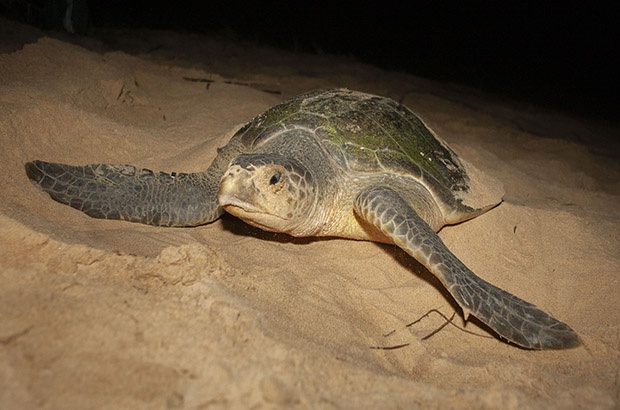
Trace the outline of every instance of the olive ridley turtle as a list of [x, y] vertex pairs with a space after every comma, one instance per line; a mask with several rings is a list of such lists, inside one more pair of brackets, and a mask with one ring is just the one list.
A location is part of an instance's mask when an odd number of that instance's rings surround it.
[[519, 346], [532, 349], [561, 349], [580, 345], [580, 338], [571, 328], [533, 305], [487, 282], [474, 274], [449, 250], [436, 233], [444, 225], [457, 223], [477, 216], [500, 203], [502, 194], [487, 190], [485, 175], [463, 160], [410, 110], [390, 99], [343, 89], [327, 89], [308, 92], [272, 107], [243, 126], [219, 152], [206, 171], [197, 173], [158, 173], [128, 165], [93, 164], [84, 166], [73, 166], [36, 160], [26, 164], [27, 176], [57, 201], [71, 206], [92, 217], [123, 220], [161, 226], [190, 227], [212, 222], [226, 211], [252, 225], [268, 231], [281, 232], [297, 237], [328, 236], [393, 243], [415, 258], [440, 280], [462, 309], [466, 320], [471, 313], [503, 338]]

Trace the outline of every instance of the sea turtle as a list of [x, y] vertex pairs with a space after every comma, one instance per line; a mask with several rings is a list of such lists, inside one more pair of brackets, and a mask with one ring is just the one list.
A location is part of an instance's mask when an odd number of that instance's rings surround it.
[[421, 263], [440, 280], [463, 310], [465, 320], [471, 313], [503, 338], [517, 345], [532, 349], [561, 349], [580, 345], [580, 338], [571, 328], [533, 305], [479, 278], [448, 249], [436, 233], [444, 225], [457, 223], [477, 216], [501, 202], [501, 194], [485, 198], [484, 175], [461, 159], [410, 110], [390, 99], [344, 89], [323, 89], [302, 94], [267, 110], [242, 127], [219, 152], [207, 170], [199, 173], [158, 173], [128, 165], [93, 164], [84, 166], [72, 166], [35, 160], [26, 164], [27, 175], [56, 201], [69, 205], [95, 218], [116, 219], [160, 226], [195, 226], [212, 222], [226, 211], [259, 228], [300, 237], [326, 236], [394, 243]]

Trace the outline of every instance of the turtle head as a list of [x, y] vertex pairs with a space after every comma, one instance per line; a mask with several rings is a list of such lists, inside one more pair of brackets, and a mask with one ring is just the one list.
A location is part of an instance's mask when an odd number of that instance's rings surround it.
[[234, 159], [221, 179], [218, 195], [218, 202], [225, 210], [252, 225], [268, 231], [289, 233], [294, 236], [308, 236], [307, 225], [317, 201], [317, 190], [311, 173], [297, 160], [276, 154], [243, 154]]

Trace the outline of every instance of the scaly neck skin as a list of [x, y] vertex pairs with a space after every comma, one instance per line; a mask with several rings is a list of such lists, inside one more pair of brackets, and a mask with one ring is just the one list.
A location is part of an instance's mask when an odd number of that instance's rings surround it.
[[[288, 234], [298, 237], [321, 236], [348, 237], [341, 228], [344, 219], [349, 219], [344, 215], [353, 211], [344, 205], [350, 203], [343, 200], [343, 182], [336, 170], [331, 169], [332, 172], [325, 172], [325, 167], [316, 166], [311, 166], [310, 172], [314, 175], [321, 175], [315, 178], [315, 194], [313, 203], [309, 208], [304, 221]], [[317, 179], [322, 177], [322, 181]]]
[[[367, 224], [356, 215], [353, 208], [355, 198], [367, 183], [352, 179], [350, 173], [332, 166], [331, 171], [325, 178], [323, 183], [319, 183], [316, 189], [321, 193], [316, 196], [314, 205], [305, 222], [291, 235], [298, 236], [313, 236], [334, 237], [390, 243], [392, 242], [380, 232]], [[310, 172], [325, 172], [325, 163], [321, 168]]]
[[373, 186], [387, 186], [397, 192], [412, 208], [434, 231], [438, 231], [445, 223], [444, 217], [429, 191], [421, 184], [412, 178], [386, 173], [371, 173], [349, 172], [341, 170], [335, 170], [334, 175], [330, 176], [328, 190], [324, 195], [324, 200], [319, 202], [312, 220], [314, 230], [312, 236], [330, 236], [387, 243], [391, 243], [393, 241], [354, 212], [353, 205], [357, 196], [366, 189]]
[[294, 229], [288, 232], [290, 235], [298, 237], [321, 236], [343, 236], [330, 228], [337, 216], [335, 213], [339, 212], [343, 203], [341, 199], [343, 183], [338, 171], [328, 158], [314, 158], [310, 161], [304, 158], [297, 158], [304, 166], [312, 176], [314, 190], [312, 202], [304, 208], [302, 214], [304, 218]]

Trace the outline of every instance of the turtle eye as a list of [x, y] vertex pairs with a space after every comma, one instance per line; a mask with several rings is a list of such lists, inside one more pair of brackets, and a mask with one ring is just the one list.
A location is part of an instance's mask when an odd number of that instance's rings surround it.
[[280, 181], [281, 177], [281, 173], [279, 172], [275, 172], [271, 177], [269, 181], [269, 185], [273, 185], [277, 184]]

